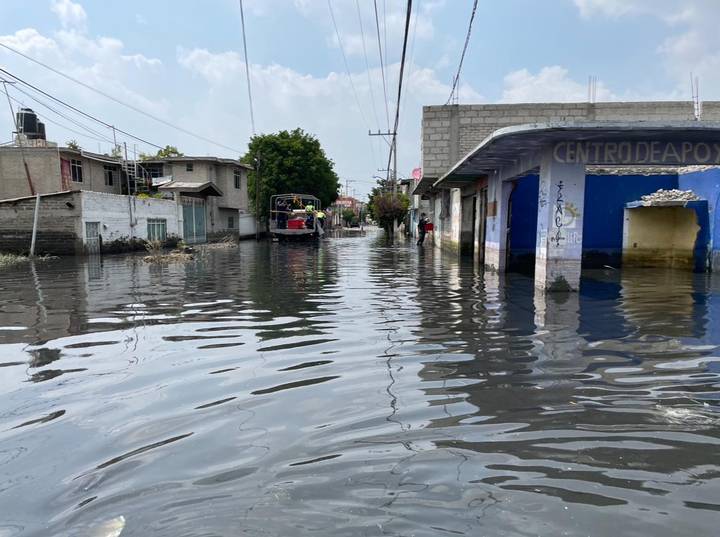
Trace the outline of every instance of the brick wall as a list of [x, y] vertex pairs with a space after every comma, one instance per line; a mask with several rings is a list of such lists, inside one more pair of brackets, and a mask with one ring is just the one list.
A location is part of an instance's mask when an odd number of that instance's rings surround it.
[[[80, 216], [80, 206], [79, 193], [65, 193], [58, 195], [41, 197], [38, 221], [38, 230], [36, 240], [36, 254], [71, 255], [82, 250], [82, 242], [78, 235]], [[0, 203], [0, 251], [20, 253], [28, 252], [30, 247], [35, 206], [36, 202], [35, 198], [25, 198], [20, 200]]]
[[[495, 130], [508, 126], [535, 123], [573, 121], [678, 121], [694, 119], [692, 102], [618, 102], [589, 104], [585, 103], [544, 103], [429, 106], [423, 107], [422, 130], [422, 151], [423, 175], [429, 177], [439, 177]], [[720, 121], [720, 102], [704, 102], [703, 107], [703, 120]]]

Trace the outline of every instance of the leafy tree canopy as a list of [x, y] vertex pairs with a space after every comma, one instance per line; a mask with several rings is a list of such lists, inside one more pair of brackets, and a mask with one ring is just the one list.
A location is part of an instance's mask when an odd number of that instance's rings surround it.
[[80, 150], [81, 148], [79, 144], [76, 139], [72, 139], [66, 142], [66, 146], [70, 149], [76, 150]]
[[[326, 154], [317, 138], [298, 128], [291, 131], [283, 131], [273, 134], [256, 135], [252, 137], [246, 154], [242, 157], [240, 161], [255, 167], [258, 158], [260, 165], [259, 199], [260, 217], [268, 218], [270, 198], [274, 194], [294, 193], [315, 195], [321, 201], [321, 207], [327, 207], [337, 199], [339, 184], [333, 161]], [[248, 176], [248, 191], [251, 208], [255, 211], [255, 182], [257, 178], [256, 171], [251, 171]]]
[[140, 154], [140, 160], [147, 160], [159, 158], [180, 157], [185, 155], [176, 148], [178, 147], [167, 145], [165, 147], [157, 151], [156, 155], [150, 155], [143, 153]]
[[385, 181], [379, 181], [377, 186], [373, 188], [369, 197], [369, 202], [367, 208], [369, 214], [386, 232], [390, 233], [393, 228], [393, 222], [395, 221], [399, 224], [405, 219], [410, 205], [410, 200], [407, 195], [400, 193], [393, 195], [389, 182]]

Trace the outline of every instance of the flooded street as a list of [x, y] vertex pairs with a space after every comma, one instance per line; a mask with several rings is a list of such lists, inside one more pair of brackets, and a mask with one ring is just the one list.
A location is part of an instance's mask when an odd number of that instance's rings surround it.
[[126, 520], [122, 536], [319, 536], [558, 535], [625, 536], [716, 535], [720, 514], [720, 280], [707, 275], [655, 270], [586, 272], [580, 294], [536, 295], [531, 276], [483, 274], [471, 264], [405, 243], [387, 246], [381, 233], [324, 240], [321, 246], [242, 242], [239, 248], [211, 250], [189, 264], [149, 265], [134, 257], [108, 256], [101, 260], [66, 258], [0, 271], [0, 536], [95, 536], [100, 525], [121, 516]]

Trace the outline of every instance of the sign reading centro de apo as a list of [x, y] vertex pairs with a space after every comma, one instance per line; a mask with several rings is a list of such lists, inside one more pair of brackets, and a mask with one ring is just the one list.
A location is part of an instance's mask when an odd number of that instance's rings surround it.
[[553, 158], [557, 163], [603, 165], [720, 165], [720, 143], [713, 143], [682, 141], [632, 141], [610, 142], [570, 141], [556, 143], [553, 148]]

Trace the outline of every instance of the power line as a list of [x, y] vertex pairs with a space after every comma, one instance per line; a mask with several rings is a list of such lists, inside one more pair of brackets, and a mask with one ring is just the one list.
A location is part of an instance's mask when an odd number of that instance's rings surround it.
[[84, 116], [108, 128], [113, 129], [129, 137], [147, 145], [160, 149], [164, 148], [137, 136], [133, 135], [106, 122], [73, 106], [58, 98], [53, 96], [4, 69], [0, 67], [0, 73], [3, 73], [24, 85], [47, 97], [71, 110]]
[[[472, 29], [472, 27], [477, 8], [478, 0], [474, 0], [473, 8], [471, 14], [465, 41], [459, 63], [456, 75], [454, 76], [450, 95], [446, 103], [446, 105], [450, 103], [453, 97], [459, 97], [459, 90], [458, 83], [465, 55], [468, 47]], [[457, 89], [457, 96], [455, 93]]]
[[163, 119], [149, 113], [135, 106], [125, 102], [71, 76], [13, 48], [4, 43], [0, 42], [0, 46], [14, 53], [63, 77], [123, 106], [169, 127], [193, 137], [211, 144], [237, 153], [242, 153], [239, 150], [225, 145], [195, 133], [184, 128], [173, 124]]
[[374, 117], [377, 124], [380, 124], [375, 104], [375, 100], [370, 73], [370, 67], [366, 47], [366, 43], [364, 30], [360, 8], [359, 0], [356, 0], [356, 7], [361, 35], [363, 52], [366, 66], [366, 70], [372, 106]]
[[254, 108], [251, 88], [250, 69], [248, 59], [246, 37], [246, 31], [243, 6], [243, 1], [239, 0], [242, 32], [243, 49], [245, 65], [247, 84], [250, 111], [251, 125], [253, 135], [257, 134], [256, 133], [254, 115]]
[[327, 0], [329, 10], [341, 53], [348, 78], [349, 79], [359, 112], [367, 128], [369, 128], [369, 124], [363, 112], [358, 95], [351, 74], [338, 28], [336, 22], [333, 9], [332, 8], [331, 0]]
[[[111, 139], [105, 135], [95, 130], [60, 112], [36, 97], [20, 88], [14, 88], [31, 99], [38, 104], [51, 111], [57, 115], [90, 133], [96, 136], [95, 140], [113, 143]], [[24, 106], [27, 107], [27, 105], [15, 99], [12, 99]], [[69, 130], [73, 130], [65, 126], [60, 125]], [[47, 116], [43, 116], [47, 119]]]
[[[43, 114], [36, 113], [37, 116], [45, 122], [51, 123], [73, 133], [95, 141], [109, 143], [113, 144], [113, 141], [108, 138], [101, 138], [87, 133], [89, 132], [95, 132], [89, 129], [87, 132], [82, 132], [74, 129], [54, 120], [50, 119], [47, 115]], [[28, 105], [14, 97], [10, 96], [10, 99], [19, 105], [26, 108], [28, 107]]]
[[[363, 112], [355, 85], [354, 84], [347, 59], [342, 42], [332, 7], [331, 0], [327, 0], [329, 10], [341, 53], [342, 53], [343, 60], [346, 71], [352, 90], [358, 109], [360, 115], [366, 127], [369, 131], [369, 124]], [[373, 163], [376, 161], [375, 151], [372, 142], [369, 142]]]
[[383, 59], [383, 51], [380, 34], [380, 29], [377, 5], [377, 0], [373, 0], [376, 25], [377, 41], [380, 61], [384, 96], [387, 125], [388, 129], [390, 128], [390, 121], [388, 101], [387, 87], [385, 73], [385, 63]]
[[[393, 140], [388, 160], [388, 169], [390, 169], [390, 162], [394, 152], [395, 155], [395, 159], [397, 159], [397, 133], [399, 124], [400, 110], [401, 104], [403, 79], [407, 45], [412, 8], [412, 0], [408, 0], [406, 17], [400, 66], [398, 84], [397, 104], [393, 130], [392, 132]], [[397, 178], [397, 171], [396, 166], [394, 166], [395, 170], [394, 185], [396, 184]]]

